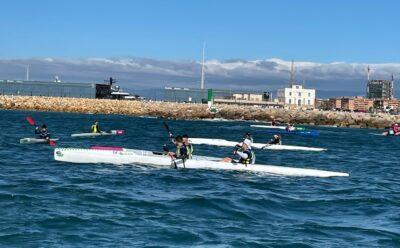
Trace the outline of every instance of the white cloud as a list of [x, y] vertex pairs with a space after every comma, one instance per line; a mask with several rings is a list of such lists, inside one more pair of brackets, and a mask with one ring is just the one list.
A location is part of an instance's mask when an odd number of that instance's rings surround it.
[[[52, 58], [21, 59], [0, 60], [0, 79], [24, 79], [26, 64], [31, 64], [31, 78], [41, 80], [51, 80], [54, 75], [60, 75], [62, 80], [79, 82], [86, 81], [95, 81], [100, 82], [111, 76], [116, 77], [121, 85], [128, 88], [159, 88], [168, 85], [191, 87], [199, 87], [201, 66], [199, 62], [188, 60], [178, 61], [170, 60], [161, 60], [142, 58], [97, 58], [75, 59]], [[206, 60], [206, 83], [209, 87], [218, 88], [253, 88], [259, 90], [273, 90], [285, 86], [289, 79], [289, 73], [292, 62], [276, 58], [269, 59], [248, 61], [244, 60], [228, 60], [224, 61], [214, 60]], [[314, 87], [318, 90], [352, 92], [363, 92], [365, 88], [367, 68], [367, 63], [347, 63], [343, 62], [321, 63], [302, 61], [295, 61], [296, 80], [300, 82], [306, 81], [307, 86]], [[386, 63], [384, 64], [369, 64], [370, 68], [373, 70], [372, 77], [377, 78], [390, 79], [392, 73], [398, 78], [400, 71], [400, 63]]]

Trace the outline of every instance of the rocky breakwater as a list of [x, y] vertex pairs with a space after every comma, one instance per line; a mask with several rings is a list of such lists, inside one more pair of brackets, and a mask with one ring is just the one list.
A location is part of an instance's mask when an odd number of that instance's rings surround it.
[[309, 110], [283, 109], [269, 109], [252, 106], [222, 105], [217, 105], [218, 112], [210, 111], [206, 105], [202, 104], [191, 104], [160, 102], [122, 101], [99, 99], [64, 98], [50, 97], [18, 96], [0, 96], [0, 109], [66, 112], [109, 114], [119, 114], [139, 116], [155, 116], [164, 118], [185, 119], [201, 119], [220, 118], [236, 120], [251, 120], [270, 121], [273, 119], [284, 122], [291, 122], [297, 124], [332, 125], [346, 127], [362, 127], [383, 128], [388, 126], [395, 121], [400, 122], [400, 116], [396, 116], [384, 114], [374, 114]]
[[139, 116], [154, 116], [166, 118], [184, 119], [213, 118], [213, 114], [207, 111], [207, 105], [195, 104], [185, 104], [161, 102], [127, 101], [123, 101], [104, 99], [69, 98], [48, 97], [26, 96], [0, 96], [0, 109], [17, 110], [49, 111], [60, 112], [88, 113], [95, 114], [119, 114]]
[[219, 106], [218, 117], [229, 119], [256, 120], [265, 121], [270, 121], [274, 119], [281, 122], [290, 122], [296, 124], [327, 125], [332, 126], [366, 128], [384, 128], [389, 126], [394, 122], [400, 122], [400, 115], [391, 115], [383, 113], [374, 114], [370, 113], [341, 112], [335, 111], [308, 110], [294, 109], [286, 109], [268, 108], [268, 109], [256, 107], [236, 106], [231, 105], [229, 106]]

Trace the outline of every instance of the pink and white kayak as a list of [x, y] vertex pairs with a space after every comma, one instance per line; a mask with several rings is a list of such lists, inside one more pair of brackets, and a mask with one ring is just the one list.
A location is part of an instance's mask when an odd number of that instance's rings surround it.
[[105, 136], [120, 135], [124, 135], [125, 131], [123, 130], [112, 130], [108, 132], [92, 133], [83, 133], [71, 134], [71, 137], [90, 137]]
[[158, 167], [168, 167], [192, 169], [201, 169], [224, 170], [241, 171], [262, 173], [286, 176], [293, 176], [332, 177], [338, 177], [349, 176], [349, 173], [336, 172], [321, 170], [279, 166], [265, 165], [255, 164], [247, 165], [239, 163], [225, 162], [220, 158], [200, 156], [193, 156], [193, 158], [185, 161], [179, 159], [173, 160], [168, 156], [158, 152], [154, 152], [143, 150], [128, 149], [117, 147], [92, 147], [91, 149], [71, 148], [56, 148], [54, 151], [54, 159], [58, 161], [76, 163], [97, 163], [116, 164], [121, 165], [125, 164], [148, 165]]

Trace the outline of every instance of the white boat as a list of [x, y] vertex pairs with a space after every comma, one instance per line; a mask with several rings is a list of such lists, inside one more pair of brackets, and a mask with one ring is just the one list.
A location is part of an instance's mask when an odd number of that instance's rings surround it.
[[[45, 139], [37, 138], [22, 138], [21, 140], [20, 138], [20, 143], [23, 144], [31, 144], [41, 143], [45, 143], [49, 142]], [[58, 139], [50, 139], [50, 141], [58, 141]]]
[[118, 135], [122, 135], [124, 134], [124, 130], [112, 130], [108, 132], [92, 133], [83, 133], [71, 134], [71, 137], [88, 137], [105, 136]]
[[255, 172], [287, 176], [303, 176], [324, 177], [349, 176], [348, 173], [335, 172], [329, 171], [278, 166], [251, 164], [253, 165], [246, 165], [239, 163], [222, 162], [221, 158], [206, 157], [200, 156], [193, 156], [193, 158], [185, 161], [179, 160], [172, 161], [169, 156], [154, 152], [141, 150], [118, 148], [108, 148], [101, 147], [99, 148], [86, 149], [74, 148], [56, 148], [54, 151], [54, 159], [58, 161], [77, 163], [90, 163], [125, 164], [139, 164], [150, 165], [158, 167], [168, 167], [192, 169], [206, 169], [225, 170], [242, 171]]
[[[263, 149], [274, 150], [285, 150], [306, 151], [323, 151], [328, 150], [323, 148], [307, 147], [300, 146], [282, 145], [270, 145], [266, 146], [266, 144], [260, 143], [253, 143], [251, 148], [255, 148], [260, 149], [264, 147], [266, 147]], [[218, 139], [196, 138], [190, 138], [190, 142], [193, 144], [201, 144], [218, 146], [222, 146], [233, 147], [235, 146], [239, 143], [222, 139]]]

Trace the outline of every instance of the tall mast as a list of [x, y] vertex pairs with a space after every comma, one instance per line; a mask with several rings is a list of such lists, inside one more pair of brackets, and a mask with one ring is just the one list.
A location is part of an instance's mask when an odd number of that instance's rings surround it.
[[205, 71], [205, 41], [203, 44], [202, 59], [201, 77], [201, 83], [200, 88], [203, 89], [204, 89]]
[[291, 64], [290, 79], [290, 84], [291, 88], [292, 86], [295, 82], [294, 83], [295, 79], [295, 71], [294, 64], [294, 60], [292, 60]]
[[29, 81], [29, 72], [30, 66], [28, 63], [26, 70], [26, 81]]

